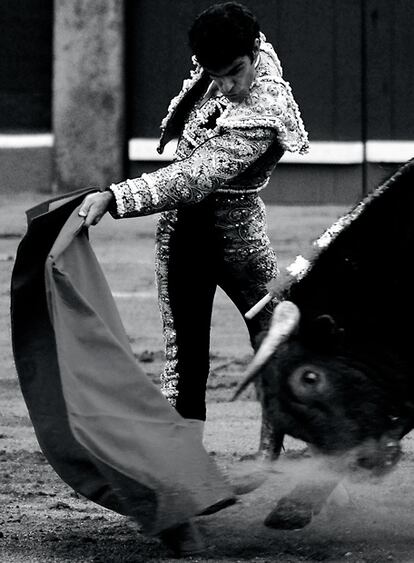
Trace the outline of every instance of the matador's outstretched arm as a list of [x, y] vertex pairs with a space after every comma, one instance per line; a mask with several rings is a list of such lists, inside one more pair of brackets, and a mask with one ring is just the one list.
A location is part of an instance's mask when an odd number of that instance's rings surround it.
[[270, 146], [276, 138], [276, 130], [269, 128], [259, 128], [232, 130], [216, 136], [208, 140], [200, 146], [187, 158], [173, 163], [154, 172], [146, 174], [132, 180], [128, 180], [109, 186], [115, 197], [116, 205], [110, 209], [111, 214], [116, 218], [146, 215], [169, 210], [200, 201], [220, 186], [236, 177], [258, 159]]

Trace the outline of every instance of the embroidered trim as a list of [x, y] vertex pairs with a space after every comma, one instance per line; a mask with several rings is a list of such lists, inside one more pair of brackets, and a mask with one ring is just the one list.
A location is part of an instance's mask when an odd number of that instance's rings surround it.
[[[178, 106], [187, 93], [196, 83], [200, 78], [203, 73], [203, 69], [198, 63], [195, 57], [193, 57], [192, 60], [196, 67], [190, 71], [190, 78], [184, 80], [180, 91], [177, 96], [171, 99], [170, 103], [167, 110], [167, 114], [162, 121], [160, 127], [161, 132], [160, 139], [161, 140], [166, 129], [168, 123], [175, 111]], [[162, 153], [163, 149], [160, 142], [157, 149], [158, 152]]]
[[125, 207], [123, 201], [123, 192], [119, 184], [118, 185], [113, 183], [109, 187], [109, 188], [112, 192], [114, 194], [117, 212], [117, 213], [121, 218], [125, 213]]
[[145, 202], [144, 197], [149, 185], [141, 178], [137, 178], [132, 180], [128, 179], [118, 184], [111, 184], [109, 188], [115, 196], [116, 207], [117, 211], [116, 215], [120, 217], [125, 217], [134, 214], [139, 214], [143, 208]]
[[177, 367], [178, 362], [177, 357], [178, 352], [176, 331], [170, 301], [168, 287], [168, 265], [170, 250], [170, 244], [171, 236], [174, 230], [177, 219], [177, 211], [170, 211], [162, 214], [159, 221], [157, 229], [155, 263], [156, 277], [156, 281], [158, 289], [158, 301], [163, 327], [163, 335], [164, 339], [166, 360], [163, 371], [160, 376], [161, 391], [173, 407], [175, 406], [178, 393], [177, 387], [179, 378]]
[[246, 188], [244, 185], [239, 187], [232, 185], [232, 187], [224, 188], [218, 188], [216, 191], [217, 194], [235, 194], [240, 195], [241, 191], [244, 194], [251, 194], [258, 193], [266, 187], [271, 179], [267, 178], [260, 186], [250, 188]]

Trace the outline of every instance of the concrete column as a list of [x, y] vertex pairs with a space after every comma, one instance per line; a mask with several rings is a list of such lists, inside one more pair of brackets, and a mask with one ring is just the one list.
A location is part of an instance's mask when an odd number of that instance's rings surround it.
[[124, 0], [55, 0], [53, 107], [53, 126], [55, 138], [54, 159], [54, 191], [68, 191], [89, 186], [104, 186], [124, 178], [125, 147], [124, 110]]

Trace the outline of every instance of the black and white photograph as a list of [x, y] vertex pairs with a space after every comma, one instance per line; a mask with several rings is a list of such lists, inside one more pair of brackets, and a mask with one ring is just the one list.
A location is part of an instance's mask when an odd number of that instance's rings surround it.
[[414, 0], [1, 0], [0, 13], [0, 563], [134, 563], [188, 561], [211, 563], [414, 563], [414, 436], [413, 283], [411, 259], [414, 247]]

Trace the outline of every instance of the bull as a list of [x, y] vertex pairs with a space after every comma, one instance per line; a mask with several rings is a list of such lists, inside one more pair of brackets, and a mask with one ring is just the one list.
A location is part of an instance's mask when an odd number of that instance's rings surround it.
[[[297, 272], [277, 293], [280, 302], [275, 309], [271, 326], [247, 373], [239, 393], [261, 373], [261, 368], [267, 364], [272, 368], [263, 371], [263, 390], [274, 432], [283, 432], [308, 443], [315, 452], [328, 455], [332, 459], [347, 459], [348, 469], [363, 468], [380, 474], [390, 470], [401, 456], [400, 439], [414, 427], [414, 374], [412, 321], [414, 317], [413, 277], [410, 263], [414, 246], [414, 159], [404, 165], [389, 179], [331, 226], [316, 242], [315, 254], [305, 268]], [[301, 527], [308, 523], [336, 484], [335, 480], [327, 484], [303, 484], [281, 501], [264, 523], [274, 527]]]

